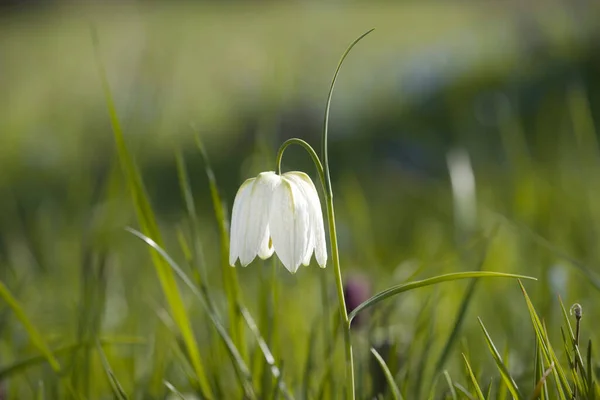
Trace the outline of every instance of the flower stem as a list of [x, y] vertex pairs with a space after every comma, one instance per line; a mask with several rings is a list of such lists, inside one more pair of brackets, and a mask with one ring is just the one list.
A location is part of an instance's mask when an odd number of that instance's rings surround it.
[[338, 248], [333, 201], [333, 197], [330, 193], [326, 195], [327, 211], [327, 215], [332, 255], [332, 260], [335, 276], [337, 293], [344, 337], [346, 365], [346, 390], [348, 399], [355, 400], [355, 385], [353, 357], [353, 353], [350, 332], [350, 323], [345, 300]]
[[296, 144], [305, 148], [313, 160], [318, 171], [320, 180], [323, 186], [327, 207], [327, 215], [332, 256], [332, 260], [336, 281], [337, 293], [344, 337], [346, 364], [346, 387], [347, 399], [351, 400], [355, 400], [355, 386], [353, 356], [350, 329], [351, 322], [348, 315], [345, 301], [342, 276], [339, 258], [333, 199], [333, 192], [331, 182], [328, 154], [328, 129], [330, 109], [333, 92], [338, 75], [342, 65], [345, 59], [353, 47], [373, 30], [373, 28], [359, 37], [351, 43], [343, 54], [338, 64], [333, 77], [327, 99], [326, 105], [322, 139], [322, 151], [323, 165], [314, 149], [306, 142], [297, 138], [290, 139], [283, 143], [278, 152], [276, 161], [277, 169], [277, 173], [281, 175], [281, 160], [285, 149], [292, 144]]

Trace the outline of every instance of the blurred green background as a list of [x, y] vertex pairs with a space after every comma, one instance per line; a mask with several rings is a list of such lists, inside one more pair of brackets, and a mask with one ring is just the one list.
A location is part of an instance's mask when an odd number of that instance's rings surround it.
[[[0, 278], [53, 349], [79, 341], [92, 315], [97, 316], [94, 334], [120, 342], [104, 349], [115, 374], [131, 398], [164, 398], [168, 392], [163, 379], [188, 392], [195, 390], [183, 371], [181, 351], [146, 247], [122, 228], [138, 224], [119, 166], [89, 28], [97, 28], [99, 47], [126, 140], [141, 172], [170, 255], [185, 264], [181, 241], [192, 229], [178, 182], [175, 151], [184, 155], [200, 223], [200, 235], [210, 287], [224, 320], [226, 315], [219, 257], [219, 236], [204, 165], [194, 139], [196, 131], [205, 145], [227, 210], [241, 181], [274, 167], [277, 148], [286, 138], [300, 137], [319, 149], [324, 107], [331, 77], [344, 48], [366, 29], [377, 29], [351, 53], [338, 81], [330, 113], [330, 155], [343, 273], [374, 292], [408, 280], [479, 268], [536, 276], [540, 280], [525, 284], [552, 336], [560, 340], [561, 312], [557, 297], [584, 305], [583, 338], [597, 340], [599, 291], [600, 155], [597, 140], [600, 113], [600, 7], [597, 2], [425, 2], [357, 1], [149, 2], [98, 3], [14, 1], [0, 8]], [[467, 351], [485, 383], [498, 378], [475, 317], [480, 316], [500, 349], [507, 348], [512, 371], [520, 382], [532, 383], [533, 333], [517, 283], [510, 280], [483, 280], [470, 298], [467, 280], [407, 293], [376, 308], [355, 334], [361, 398], [367, 398], [377, 385], [366, 344], [393, 347], [397, 376], [409, 398], [426, 398], [439, 372], [436, 367], [466, 297], [468, 308], [444, 365], [458, 381], [465, 381], [460, 351]], [[324, 310], [337, 317], [332, 270], [310, 266], [291, 276], [282, 267], [275, 270], [277, 280], [270, 281], [271, 261], [236, 269], [244, 303], [262, 326], [277, 325], [269, 342], [276, 359], [284, 364], [284, 381], [300, 397], [316, 398], [328, 357], [319, 334]], [[65, 370], [57, 375], [42, 361], [3, 375], [8, 366], [39, 354], [10, 308], [0, 302], [0, 375], [7, 398], [30, 398], [44, 392], [47, 398], [111, 398], [98, 353], [73, 351], [64, 356]], [[476, 226], [466, 232], [455, 219], [446, 155], [453, 148], [467, 149], [475, 175], [478, 201]], [[223, 398], [238, 398], [232, 372], [197, 300], [181, 286], [208, 369], [223, 381]], [[309, 158], [300, 149], [289, 149], [284, 157], [284, 169], [302, 170], [317, 178]], [[320, 337], [312, 352], [314, 368], [309, 393], [302, 394], [310, 339]], [[344, 376], [342, 367], [334, 369], [332, 383]], [[247, 340], [251, 354], [258, 352], [251, 335]]]

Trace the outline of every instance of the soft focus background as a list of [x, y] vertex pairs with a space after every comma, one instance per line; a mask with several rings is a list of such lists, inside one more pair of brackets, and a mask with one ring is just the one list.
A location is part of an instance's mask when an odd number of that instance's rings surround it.
[[[127, 145], [142, 175], [167, 251], [189, 275], [199, 276], [195, 266], [200, 264], [220, 319], [229, 327], [220, 251], [220, 237], [204, 163], [195, 139], [197, 133], [206, 148], [227, 215], [239, 184], [261, 171], [274, 169], [276, 149], [286, 138], [300, 137], [319, 149], [325, 102], [332, 74], [347, 44], [368, 29], [377, 28], [350, 55], [339, 77], [330, 114], [330, 155], [342, 266], [350, 301], [360, 301], [392, 285], [445, 273], [482, 269], [536, 276], [538, 281], [523, 282], [562, 355], [560, 294], [567, 308], [576, 301], [583, 306], [581, 341], [598, 343], [600, 324], [600, 152], [597, 135], [600, 119], [600, 2], [539, 2], [528, 1], [490, 2], [293, 1], [281, 2], [78, 2], [8, 1], [0, 9], [0, 279], [49, 348], [58, 350], [61, 372], [53, 372], [5, 296], [0, 305], [0, 398], [112, 398], [108, 365], [130, 399], [176, 397], [164, 382], [202, 399], [146, 245], [122, 228], [139, 226], [119, 162], [89, 27], [96, 26], [99, 48]], [[467, 354], [483, 386], [493, 381], [492, 394], [502, 396], [502, 384], [476, 318], [481, 317], [521, 389], [533, 391], [535, 340], [526, 305], [516, 281], [507, 279], [449, 282], [401, 294], [363, 313], [353, 326], [360, 400], [389, 392], [368, 347], [380, 348], [407, 399], [444, 398], [449, 392], [442, 370], [463, 386], [469, 388], [461, 352]], [[243, 304], [253, 316], [282, 373], [282, 380], [297, 398], [341, 398], [344, 371], [341, 341], [329, 342], [337, 316], [333, 270], [310, 265], [293, 276], [271, 260], [236, 269]], [[183, 284], [179, 285], [215, 398], [242, 398], [233, 368], [198, 299]], [[447, 166], [458, 155], [459, 163], [467, 153], [475, 178], [477, 204], [457, 205]], [[245, 357], [261, 399], [271, 398], [273, 383], [253, 333], [245, 326]], [[196, 224], [186, 209], [177, 172], [176, 153], [184, 159], [198, 216]], [[304, 170], [316, 179], [314, 167], [300, 148], [287, 150], [283, 169]], [[189, 242], [201, 243], [203, 262], [189, 262]]]

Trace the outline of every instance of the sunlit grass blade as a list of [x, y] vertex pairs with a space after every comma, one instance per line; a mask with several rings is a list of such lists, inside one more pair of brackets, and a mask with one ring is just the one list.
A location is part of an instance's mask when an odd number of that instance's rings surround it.
[[273, 377], [277, 380], [280, 386], [279, 390], [284, 396], [288, 400], [293, 398], [291, 394], [288, 390], [281, 376], [281, 371], [277, 366], [274, 358], [266, 342], [260, 333], [256, 324], [250, 313], [242, 306], [240, 306], [241, 314], [246, 322], [251, 332], [253, 333], [266, 362], [270, 369]]
[[[499, 385], [498, 394], [497, 392], [496, 400], [506, 400], [508, 397], [508, 386], [506, 385], [501, 385], [503, 384]], [[509, 348], [506, 344], [502, 357], [503, 362], [507, 369], [509, 369], [508, 361], [509, 355]]]
[[470, 364], [465, 354], [464, 353], [462, 354], [468, 374], [471, 380], [471, 383], [476, 393], [476, 398], [479, 400], [486, 400], [480, 387], [474, 374]]
[[397, 285], [378, 293], [355, 308], [349, 315], [351, 321], [359, 312], [380, 302], [388, 298], [407, 291], [439, 283], [463, 279], [476, 278], [502, 278], [525, 279], [537, 280], [536, 278], [527, 276], [512, 274], [487, 271], [473, 271], [469, 272], [465, 272], [451, 273], [408, 283]]
[[371, 347], [370, 351], [376, 359], [384, 373], [389, 388], [393, 399], [396, 400], [403, 400], [403, 398], [399, 388], [394, 380], [393, 374], [392, 374], [385, 361], [377, 351], [376, 349]]
[[222, 275], [224, 288], [227, 298], [230, 329], [233, 341], [239, 350], [243, 358], [247, 361], [247, 348], [244, 338], [244, 323], [236, 307], [236, 304], [241, 304], [241, 294], [236, 269], [229, 265], [229, 235], [228, 220], [211, 165], [207, 153], [198, 133], [195, 136], [197, 146], [201, 154], [205, 167], [205, 172], [208, 178], [212, 202], [215, 216], [217, 221], [220, 239], [220, 248]]
[[478, 317], [479, 324], [483, 332], [489, 349], [500, 372], [503, 380], [514, 399], [519, 400], [523, 398], [518, 388], [516, 383], [510, 374], [490, 336], [483, 323], [480, 317]]
[[[162, 244], [161, 237], [154, 213], [144, 187], [141, 175], [127, 147], [106, 73], [100, 54], [99, 44], [96, 31], [92, 28], [92, 37], [98, 71], [115, 140], [120, 165], [126, 180], [142, 232], [157, 243]], [[209, 399], [213, 397], [203, 363], [201, 359], [199, 350], [186, 309], [179, 292], [175, 278], [171, 270], [157, 254], [154, 250], [150, 249], [150, 254], [162, 288], [172, 313], [185, 343], [197, 376], [198, 383], [205, 396]]]
[[252, 376], [246, 364], [232, 340], [213, 309], [207, 301], [203, 293], [196, 287], [192, 281], [169, 255], [153, 240], [137, 230], [130, 228], [126, 228], [126, 230], [154, 249], [157, 253], [166, 263], [179, 277], [182, 281], [192, 292], [196, 296], [207, 313], [211, 321], [225, 345], [234, 365], [242, 386], [246, 392], [246, 395], [254, 398], [254, 390], [252, 386]]
[[448, 386], [452, 400], [458, 400], [457, 394], [453, 383], [450, 375], [446, 369], [443, 373]]
[[[458, 383], [456, 383], [455, 381], [454, 386], [462, 396], [466, 399], [471, 400], [477, 400], [477, 398], [472, 395], [466, 388]], [[463, 397], [461, 397], [461, 398], [462, 399]]]
[[519, 285], [525, 299], [536, 337], [537, 342], [540, 347], [541, 354], [546, 365], [551, 365], [554, 361], [555, 368], [551, 369], [555, 380], [555, 384], [558, 395], [561, 400], [566, 400], [572, 398], [572, 392], [565, 375], [552, 349], [536, 311], [521, 281], [519, 279]]
[[164, 381], [164, 384], [171, 393], [177, 398], [181, 400], [186, 400], [185, 396], [177, 389], [174, 385], [167, 381]]
[[530, 399], [533, 400], [537, 399], [538, 397], [542, 399], [547, 399], [548, 397], [546, 381], [552, 372], [554, 368], [554, 364], [552, 363], [549, 368], [544, 371], [536, 385]]
[[44, 356], [54, 371], [60, 371], [60, 365], [52, 353], [49, 347], [46, 343], [43, 337], [31, 322], [20, 303], [12, 294], [2, 281], [0, 281], [0, 296], [6, 303], [24, 327], [32, 343]]
[[490, 381], [487, 388], [486, 392], [486, 396], [485, 396], [487, 400], [492, 400], [493, 381], [493, 379], [490, 379]]
[[103, 350], [99, 340], [96, 340], [96, 348], [101, 360], [101, 362], [107, 378], [110, 384], [115, 399], [124, 400], [128, 400], [128, 397], [124, 390], [122, 386], [116, 377], [109, 363]]
[[[191, 258], [198, 272], [201, 283], [205, 284], [207, 275], [203, 251], [200, 240], [199, 229], [199, 221], [190, 184], [184, 158], [180, 152], [176, 152], [175, 156], [180, 188], [190, 222], [191, 226], [190, 229], [192, 237], [191, 239], [193, 252], [190, 252]], [[183, 243], [181, 239], [179, 243]]]

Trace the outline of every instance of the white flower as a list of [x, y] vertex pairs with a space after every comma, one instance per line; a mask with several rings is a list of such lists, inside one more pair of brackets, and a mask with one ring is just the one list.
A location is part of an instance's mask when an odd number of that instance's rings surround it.
[[324, 268], [327, 260], [326, 245], [321, 204], [315, 187], [309, 176], [302, 172], [289, 172], [279, 175], [273, 172], [262, 172], [257, 177], [246, 180], [239, 189], [234, 200], [230, 233], [230, 265], [234, 266], [238, 258], [242, 266], [246, 266], [258, 256], [262, 259], [267, 259], [275, 252], [283, 264], [291, 273], [295, 273], [301, 264], [308, 266], [313, 253], [319, 265]]

